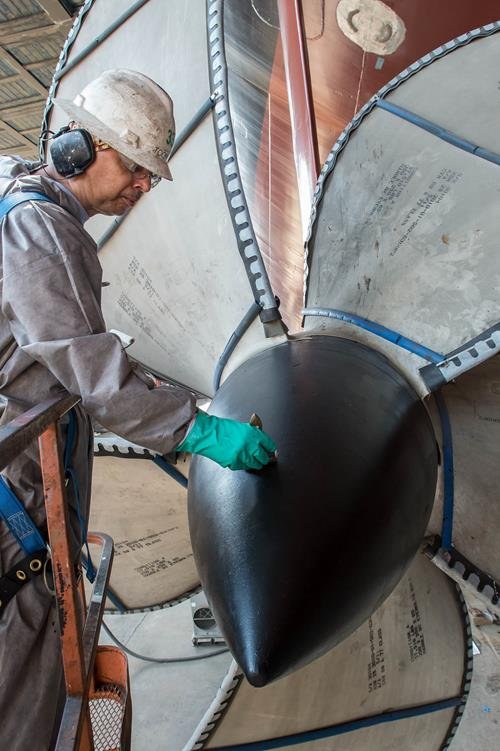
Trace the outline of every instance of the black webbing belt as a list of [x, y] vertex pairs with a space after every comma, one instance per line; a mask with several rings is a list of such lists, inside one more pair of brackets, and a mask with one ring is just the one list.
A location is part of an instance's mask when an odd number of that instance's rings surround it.
[[0, 617], [10, 601], [19, 591], [23, 586], [43, 573], [44, 568], [47, 556], [47, 549], [43, 549], [27, 556], [17, 563], [0, 578]]

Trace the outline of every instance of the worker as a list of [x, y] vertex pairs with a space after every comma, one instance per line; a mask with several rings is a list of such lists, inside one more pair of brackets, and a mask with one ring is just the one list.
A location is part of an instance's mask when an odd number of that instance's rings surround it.
[[[73, 101], [55, 100], [69, 118], [68, 125], [53, 136], [48, 163], [30, 163], [14, 156], [0, 157], [0, 222], [2, 261], [2, 279], [0, 323], [0, 394], [4, 403], [2, 425], [43, 400], [66, 392], [81, 397], [81, 402], [62, 422], [62, 438], [65, 443], [66, 488], [75, 565], [79, 563], [89, 512], [93, 442], [92, 419], [124, 438], [161, 454], [181, 450], [201, 454], [230, 469], [260, 469], [270, 461], [276, 448], [271, 438], [255, 426], [197, 412], [194, 394], [175, 386], [156, 383], [141, 366], [130, 361], [118, 336], [107, 331], [101, 308], [102, 271], [94, 241], [82, 225], [95, 214], [120, 215], [133, 207], [161, 178], [172, 180], [168, 162], [175, 135], [172, 100], [160, 86], [139, 72], [118, 69], [107, 71], [88, 84]], [[9, 602], [0, 604], [0, 746], [11, 751], [46, 751], [54, 746], [64, 695], [55, 602], [45, 578], [25, 566], [33, 560], [20, 546], [14, 530], [0, 520], [0, 589], [5, 576], [24, 566], [29, 576]], [[45, 542], [47, 534], [38, 447], [36, 441], [2, 473], [0, 499], [20, 503]]]

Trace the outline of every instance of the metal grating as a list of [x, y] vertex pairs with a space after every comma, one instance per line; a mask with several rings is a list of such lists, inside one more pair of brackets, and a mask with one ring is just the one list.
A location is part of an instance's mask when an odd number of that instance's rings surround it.
[[95, 751], [120, 751], [121, 747], [122, 725], [124, 717], [126, 696], [125, 691], [121, 686], [114, 684], [102, 684], [95, 691], [89, 701], [89, 706], [92, 728], [94, 747]]
[[82, 3], [78, 1], [62, 0], [2, 0], [0, 7], [0, 154], [13, 154], [36, 160], [38, 154], [37, 143], [48, 91], [60, 52], [72, 24], [72, 19]]

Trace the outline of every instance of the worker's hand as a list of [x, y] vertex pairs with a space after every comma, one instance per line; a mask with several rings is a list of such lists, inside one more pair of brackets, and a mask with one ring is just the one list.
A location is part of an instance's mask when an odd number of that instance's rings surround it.
[[194, 423], [185, 439], [178, 446], [176, 450], [202, 455], [211, 459], [224, 467], [228, 467], [233, 470], [250, 469], [260, 469], [275, 458], [276, 446], [273, 440], [263, 431], [249, 424], [229, 419], [221, 418], [198, 411]]

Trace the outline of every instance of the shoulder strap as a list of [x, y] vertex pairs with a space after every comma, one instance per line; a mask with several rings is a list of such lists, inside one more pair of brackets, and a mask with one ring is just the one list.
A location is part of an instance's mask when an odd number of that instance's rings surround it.
[[33, 200], [55, 203], [55, 201], [45, 194], [37, 191], [18, 191], [9, 194], [0, 200], [0, 222], [10, 211], [10, 210], [21, 203]]

